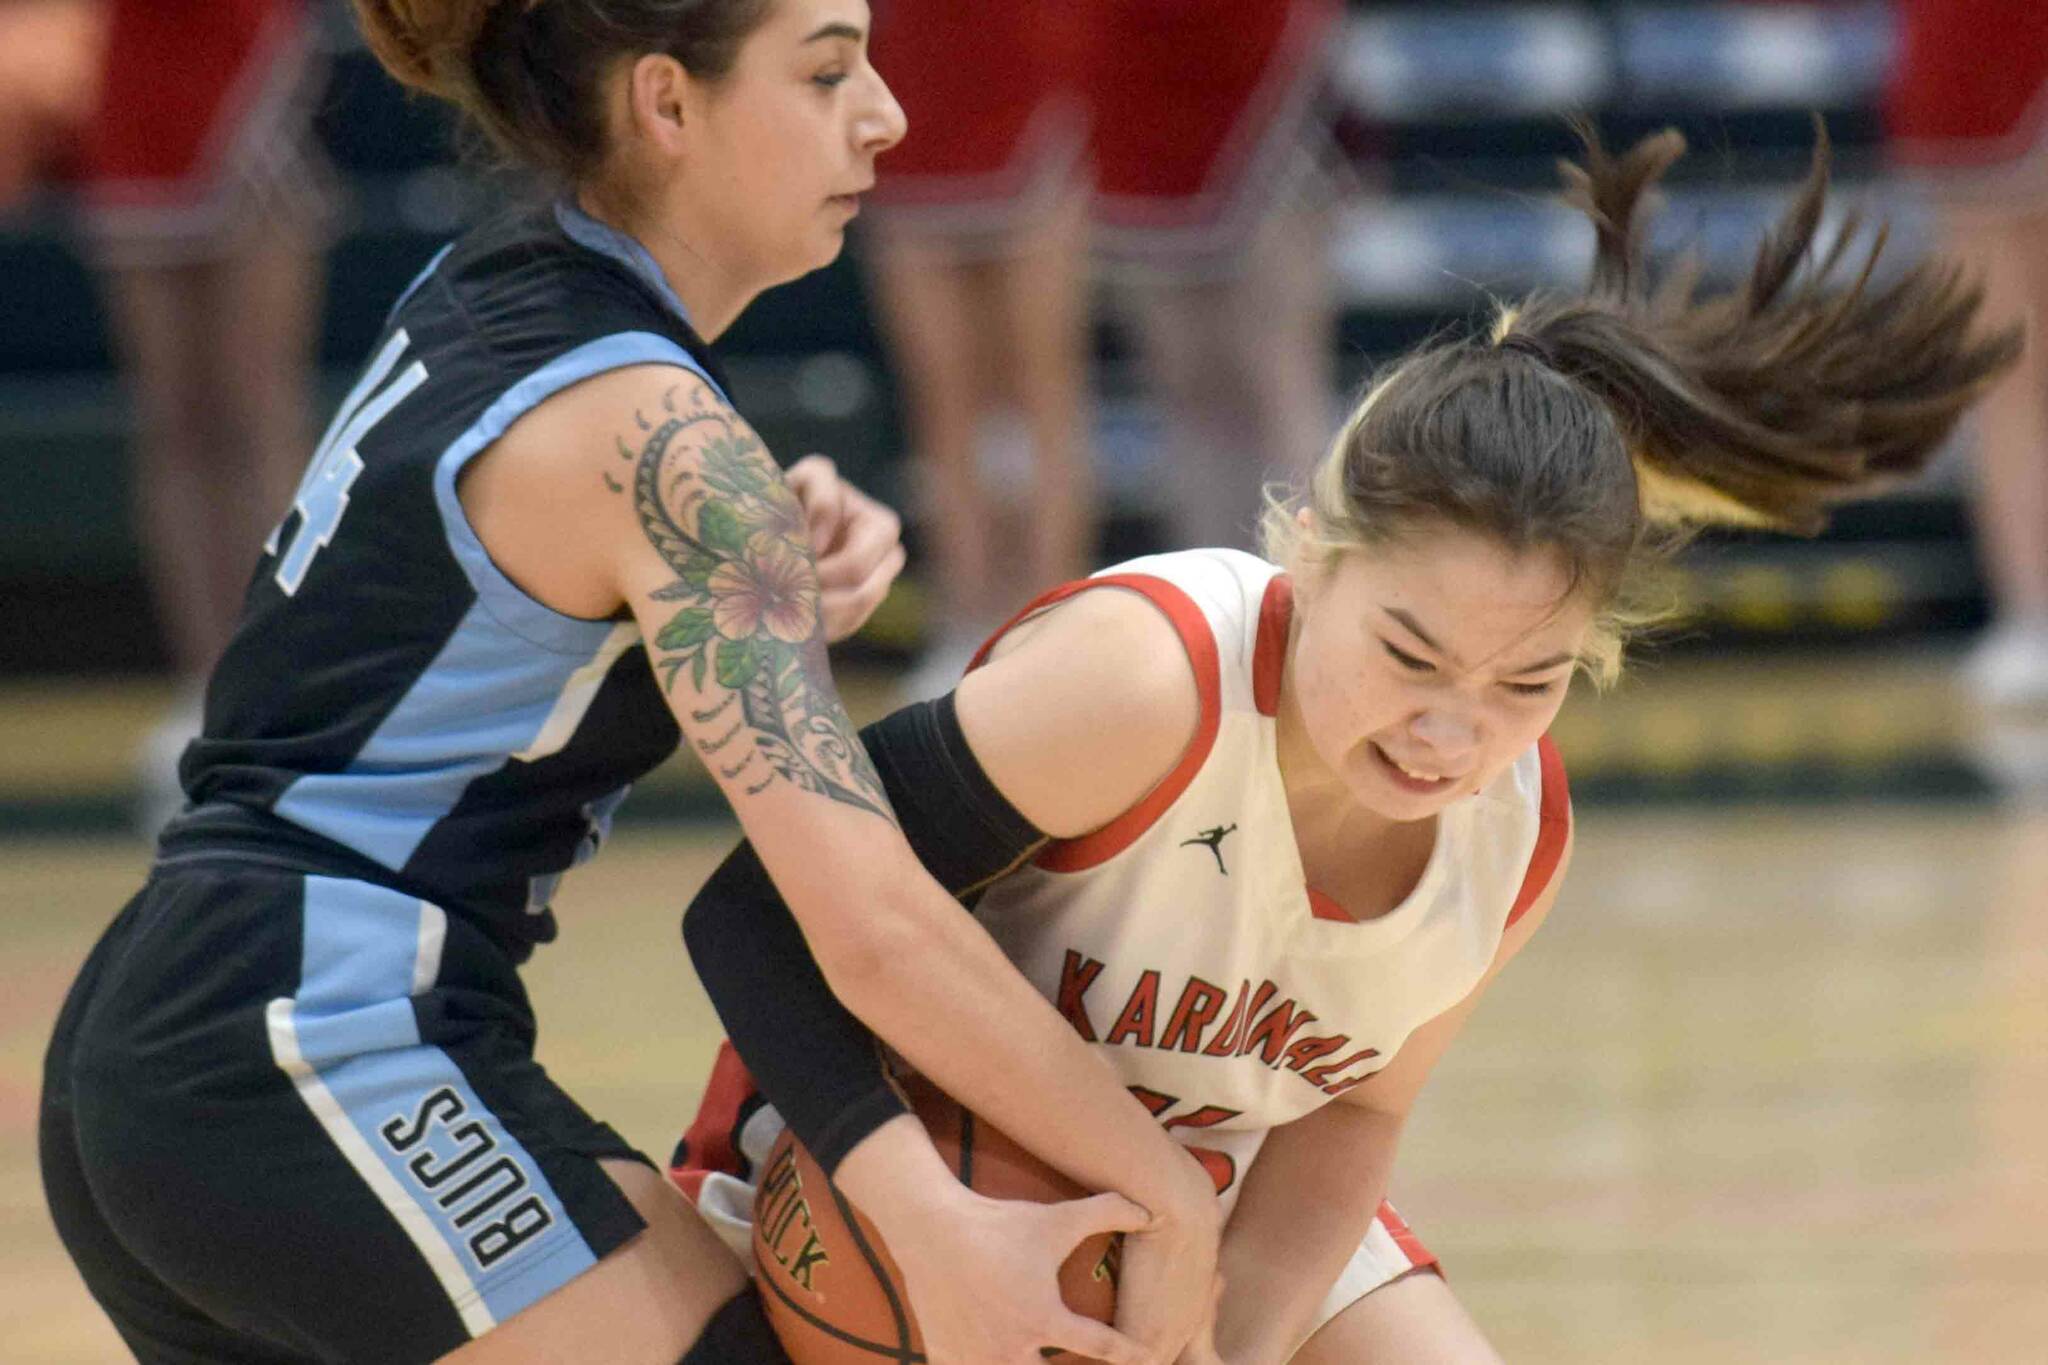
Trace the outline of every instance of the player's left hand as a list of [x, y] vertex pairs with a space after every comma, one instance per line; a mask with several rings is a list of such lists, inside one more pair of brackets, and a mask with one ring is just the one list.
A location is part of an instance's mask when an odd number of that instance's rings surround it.
[[784, 477], [801, 505], [819, 579], [821, 607], [828, 642], [838, 642], [856, 632], [878, 606], [905, 563], [900, 519], [893, 510], [873, 499], [841, 477], [831, 459], [814, 453], [792, 464]]

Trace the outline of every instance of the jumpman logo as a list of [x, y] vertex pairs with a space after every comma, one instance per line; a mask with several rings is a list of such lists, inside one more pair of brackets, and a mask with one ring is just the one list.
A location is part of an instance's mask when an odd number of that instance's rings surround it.
[[1224, 838], [1238, 828], [1237, 824], [1233, 823], [1228, 826], [1217, 826], [1200, 832], [1196, 837], [1183, 841], [1180, 846], [1200, 845], [1208, 848], [1215, 857], [1219, 871], [1223, 875], [1228, 876], [1228, 872], [1221, 855], [1221, 844]]

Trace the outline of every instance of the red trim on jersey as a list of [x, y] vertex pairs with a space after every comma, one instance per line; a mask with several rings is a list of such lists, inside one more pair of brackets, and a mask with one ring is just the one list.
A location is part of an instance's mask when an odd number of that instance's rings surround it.
[[1153, 825], [1190, 784], [1210, 754], [1220, 727], [1221, 707], [1220, 666], [1216, 643], [1206, 617], [1182, 589], [1165, 579], [1143, 574], [1110, 574], [1068, 583], [1043, 594], [1006, 622], [975, 652], [968, 671], [984, 664], [992, 648], [1017, 624], [1088, 589], [1114, 586], [1138, 592], [1166, 615], [1177, 631], [1194, 670], [1201, 713], [1196, 734], [1174, 769], [1135, 805], [1100, 828], [1075, 839], [1050, 842], [1034, 859], [1035, 865], [1053, 872], [1077, 872], [1100, 865], [1125, 849]]
[[1571, 828], [1571, 814], [1568, 786], [1564, 764], [1552, 740], [1546, 735], [1538, 740], [1541, 775], [1541, 789], [1538, 836], [1524, 880], [1506, 922], [1510, 928], [1535, 902], [1549, 886], [1562, 856]]
[[1438, 1258], [1423, 1245], [1390, 1203], [1382, 1201], [1376, 1217], [1414, 1268], [1433, 1268], [1439, 1265]]
[[1342, 923], [1356, 923], [1355, 918], [1349, 913], [1333, 898], [1312, 887], [1306, 889], [1312, 915], [1318, 919]]
[[675, 1165], [669, 1172], [671, 1179], [694, 1204], [706, 1178], [711, 1172], [737, 1175], [741, 1166], [734, 1144], [741, 1108], [757, 1091], [756, 1084], [729, 1041], [721, 1041], [698, 1112], [683, 1135], [685, 1164]]
[[1284, 669], [1293, 608], [1291, 577], [1283, 573], [1270, 578], [1263, 595], [1259, 613], [1253, 660], [1253, 691], [1255, 704], [1260, 714], [1269, 717], [1276, 715]]

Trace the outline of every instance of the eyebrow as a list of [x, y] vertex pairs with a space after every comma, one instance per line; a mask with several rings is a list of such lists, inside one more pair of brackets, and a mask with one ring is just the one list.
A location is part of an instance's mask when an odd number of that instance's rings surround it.
[[[1413, 615], [1400, 608], [1382, 607], [1383, 612], [1408, 630], [1428, 647], [1441, 654], [1446, 652], [1423, 628]], [[1575, 661], [1575, 656], [1567, 651], [1513, 669], [1506, 676], [1521, 676], [1545, 670]]]
[[1382, 607], [1385, 614], [1402, 625], [1427, 646], [1441, 654], [1446, 651], [1429, 635], [1412, 615], [1403, 609], [1390, 607]]
[[827, 39], [845, 39], [858, 43], [866, 37], [862, 29], [847, 23], [836, 21], [825, 24], [802, 40], [803, 45]]

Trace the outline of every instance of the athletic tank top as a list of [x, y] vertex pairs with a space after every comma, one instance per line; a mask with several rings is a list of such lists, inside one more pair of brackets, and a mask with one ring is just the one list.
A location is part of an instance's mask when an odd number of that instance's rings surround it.
[[1175, 769], [1139, 803], [1095, 833], [1046, 845], [1028, 864], [987, 887], [974, 911], [1008, 955], [1178, 1139], [1199, 1150], [1228, 1199], [1268, 1129], [1302, 1116], [1349, 1090], [1390, 1061], [1413, 1030], [1467, 996], [1493, 960], [1505, 930], [1549, 884], [1570, 825], [1564, 768], [1545, 737], [1479, 793], [1450, 804], [1439, 817], [1435, 846], [1417, 886], [1391, 913], [1358, 923], [1306, 884], [1276, 757], [1275, 722], [1292, 602], [1289, 579], [1268, 562], [1234, 550], [1197, 550], [1137, 559], [1041, 597], [1004, 630], [1076, 592], [1113, 586], [1140, 593], [1171, 620], [1193, 666], [1201, 704], [1198, 732]]
[[191, 803], [164, 833], [166, 851], [212, 846], [271, 853], [385, 880], [471, 919], [518, 960], [556, 933], [549, 898], [563, 871], [594, 853], [630, 783], [670, 755], [680, 738], [630, 618], [578, 620], [530, 598], [493, 563], [458, 501], [456, 481], [465, 464], [547, 397], [607, 369], [657, 362], [697, 372], [723, 391], [719, 371], [645, 248], [562, 202], [491, 220], [443, 249], [395, 306], [371, 359], [316, 448], [290, 509], [263, 548], [236, 632], [207, 687], [203, 733], [185, 752], [180, 779]]

